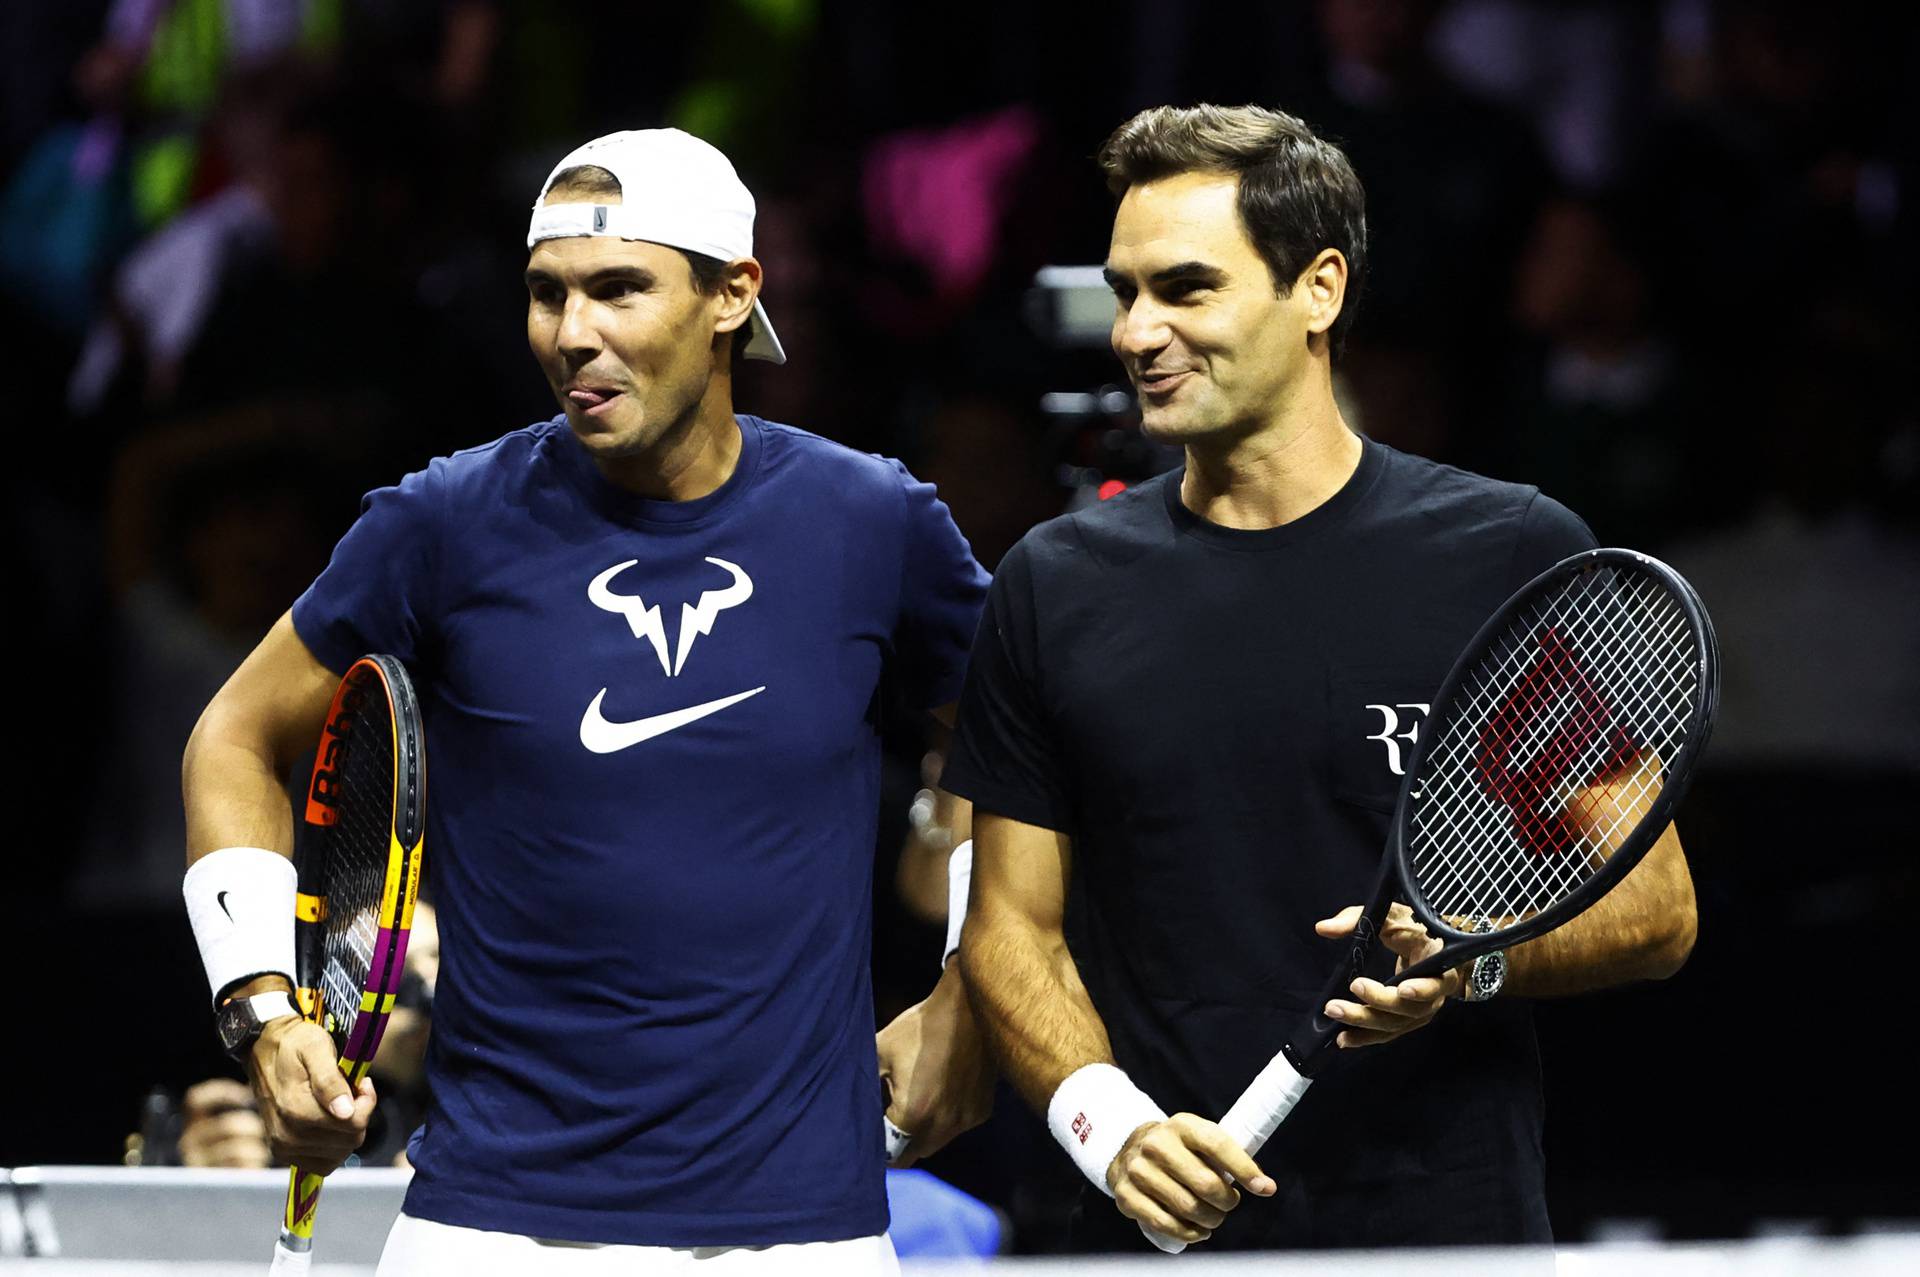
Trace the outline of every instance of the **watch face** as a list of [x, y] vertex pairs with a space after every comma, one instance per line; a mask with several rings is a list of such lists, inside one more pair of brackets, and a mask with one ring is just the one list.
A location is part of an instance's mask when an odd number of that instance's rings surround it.
[[231, 1054], [248, 1045], [257, 1034], [260, 1027], [246, 999], [237, 998], [222, 1006], [217, 1017], [217, 1030], [224, 1049]]
[[1488, 998], [1499, 992], [1504, 982], [1505, 963], [1503, 954], [1490, 954], [1475, 963], [1471, 975], [1475, 988], [1482, 998]]

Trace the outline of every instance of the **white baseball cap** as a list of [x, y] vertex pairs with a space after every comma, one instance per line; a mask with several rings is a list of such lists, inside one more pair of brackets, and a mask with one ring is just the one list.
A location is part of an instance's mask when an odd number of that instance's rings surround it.
[[[603, 236], [651, 242], [727, 261], [751, 255], [756, 203], [724, 154], [710, 144], [678, 129], [616, 131], [588, 142], [564, 156], [548, 176], [532, 212], [526, 247], [547, 239], [580, 236]], [[545, 196], [561, 171], [581, 165], [599, 166], [620, 182], [622, 203], [615, 205], [576, 203], [544, 205]], [[783, 365], [786, 355], [761, 302], [756, 297], [750, 318], [751, 333], [744, 354]]]

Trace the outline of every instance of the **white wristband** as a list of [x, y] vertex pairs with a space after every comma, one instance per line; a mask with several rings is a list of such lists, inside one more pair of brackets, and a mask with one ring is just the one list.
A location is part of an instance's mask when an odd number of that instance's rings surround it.
[[885, 1160], [890, 1163], [896, 1161], [906, 1150], [912, 1139], [911, 1134], [903, 1130], [883, 1114]]
[[294, 968], [294, 924], [298, 874], [289, 858], [261, 848], [227, 847], [199, 858], [187, 871], [182, 886], [189, 917], [215, 1002], [233, 985], [264, 974], [280, 974], [292, 981]]
[[1049, 1129], [1090, 1181], [1107, 1196], [1114, 1196], [1106, 1178], [1108, 1169], [1134, 1130], [1145, 1123], [1165, 1121], [1168, 1116], [1117, 1067], [1110, 1064], [1096, 1063], [1083, 1066], [1063, 1081], [1050, 1100], [1047, 1115]]
[[962, 930], [968, 906], [972, 858], [972, 843], [970, 839], [956, 846], [950, 854], [948, 868], [949, 886], [946, 942], [941, 961], [942, 970], [959, 949]]

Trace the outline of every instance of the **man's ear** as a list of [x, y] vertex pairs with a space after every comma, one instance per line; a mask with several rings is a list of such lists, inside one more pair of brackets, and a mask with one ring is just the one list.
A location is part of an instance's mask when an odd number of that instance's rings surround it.
[[1321, 251], [1307, 267], [1296, 282], [1295, 288], [1306, 287], [1308, 300], [1308, 316], [1307, 329], [1309, 337], [1327, 333], [1337, 320], [1343, 307], [1348, 278], [1348, 266], [1345, 258], [1337, 249], [1327, 248]]
[[763, 272], [760, 264], [755, 258], [747, 257], [732, 260], [727, 264], [719, 297], [720, 305], [714, 329], [719, 334], [733, 333], [746, 324], [763, 282]]

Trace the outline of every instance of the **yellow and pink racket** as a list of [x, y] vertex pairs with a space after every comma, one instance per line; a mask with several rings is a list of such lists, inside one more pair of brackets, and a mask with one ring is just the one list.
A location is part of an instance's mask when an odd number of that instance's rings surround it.
[[[332, 1036], [346, 1080], [356, 1088], [369, 1070], [401, 986], [422, 864], [425, 802], [424, 734], [417, 698], [402, 665], [390, 656], [371, 654], [349, 668], [329, 708], [303, 812], [309, 836], [300, 854], [296, 913], [298, 1000], [302, 1013]], [[314, 1219], [324, 1178], [296, 1167], [292, 1168], [283, 1222], [271, 1272], [282, 1277], [307, 1272], [311, 1258]]]

